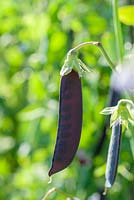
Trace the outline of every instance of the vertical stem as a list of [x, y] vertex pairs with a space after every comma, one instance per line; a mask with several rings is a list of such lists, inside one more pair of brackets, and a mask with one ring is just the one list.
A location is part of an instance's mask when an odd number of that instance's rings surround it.
[[133, 158], [134, 161], [134, 140], [132, 136], [130, 139], [130, 146]]
[[[130, 26], [129, 29], [130, 41], [133, 45], [134, 41], [134, 30], [133, 26]], [[133, 5], [134, 1], [133, 3], [133, 0], [128, 0], [128, 2], [126, 2], [130, 5]]]
[[118, 62], [120, 62], [121, 64], [123, 57], [124, 52], [123, 41], [121, 27], [121, 25], [119, 21], [118, 10], [118, 0], [112, 0], [113, 8], [113, 17], [114, 29], [116, 42], [117, 54], [118, 58]]

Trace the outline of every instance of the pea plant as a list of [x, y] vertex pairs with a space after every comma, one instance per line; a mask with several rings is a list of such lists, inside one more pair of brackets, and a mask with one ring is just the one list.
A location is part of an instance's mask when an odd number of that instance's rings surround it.
[[[85, 73], [92, 73], [92, 69], [86, 66], [80, 58], [78, 53], [81, 48], [85, 46], [96, 46], [100, 51], [105, 58], [109, 66], [112, 71], [112, 87], [114, 90], [113, 95], [113, 99], [117, 92], [117, 95], [125, 97], [122, 99], [117, 97], [115, 102], [108, 107], [105, 108], [99, 113], [105, 115], [110, 115], [110, 127], [112, 130], [108, 152], [106, 167], [105, 178], [104, 195], [106, 195], [108, 190], [111, 188], [114, 183], [117, 172], [121, 141], [122, 135], [127, 129], [130, 133], [133, 138], [134, 118], [134, 104], [133, 100], [134, 82], [134, 75], [132, 67], [133, 63], [134, 65], [133, 59], [134, 57], [132, 52], [129, 56], [124, 55], [124, 48], [122, 37], [121, 24], [120, 26], [119, 15], [121, 21], [128, 25], [133, 25], [134, 23], [130, 15], [134, 10], [134, 6], [124, 6], [118, 9], [118, 0], [112, 0], [113, 9], [113, 17], [114, 27], [116, 42], [116, 50], [118, 59], [116, 64], [113, 63], [101, 43], [97, 41], [90, 41], [82, 43], [73, 48], [67, 53], [67, 57], [62, 68], [60, 72], [61, 78], [60, 87], [59, 110], [59, 115], [57, 135], [56, 143], [51, 167], [48, 174], [50, 177], [54, 174], [66, 168], [72, 161], [76, 153], [80, 141], [82, 125], [82, 93], [81, 78], [83, 78]], [[54, 192], [62, 193], [68, 199], [78, 199], [75, 197], [73, 197], [63, 192], [57, 188], [51, 188], [42, 200], [45, 200]], [[132, 144], [130, 144], [132, 148], [132, 153], [134, 157], [134, 154]]]

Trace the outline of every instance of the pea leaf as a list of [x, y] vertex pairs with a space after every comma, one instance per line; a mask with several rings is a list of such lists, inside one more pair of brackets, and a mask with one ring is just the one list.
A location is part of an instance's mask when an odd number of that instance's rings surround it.
[[103, 109], [100, 113], [100, 114], [109, 115], [111, 114], [110, 121], [110, 127], [112, 127], [114, 123], [117, 119], [120, 119], [123, 126], [124, 127], [128, 129], [128, 123], [133, 121], [134, 119], [134, 105], [132, 101], [127, 99], [122, 99], [120, 100], [119, 100], [116, 106], [111, 107], [107, 107]]
[[110, 120], [110, 127], [112, 127], [115, 122], [119, 117], [118, 114], [118, 110], [116, 109], [112, 114]]
[[105, 115], [109, 115], [113, 113], [115, 111], [116, 107], [117, 106], [112, 106], [114, 107], [107, 107], [103, 109], [100, 113], [101, 114]]
[[85, 72], [92, 72], [92, 70], [88, 68], [85, 64], [86, 63], [83, 63], [79, 58], [78, 60], [80, 65]]
[[120, 21], [125, 24], [128, 25], [134, 25], [134, 5], [128, 5], [126, 6], [121, 7], [118, 9], [119, 17]]

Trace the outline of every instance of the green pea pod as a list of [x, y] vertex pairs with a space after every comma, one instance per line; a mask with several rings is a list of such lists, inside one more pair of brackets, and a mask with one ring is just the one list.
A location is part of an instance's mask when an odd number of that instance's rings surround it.
[[105, 194], [107, 190], [107, 189], [111, 187], [114, 183], [117, 171], [118, 162], [119, 158], [120, 146], [121, 136], [122, 128], [121, 121], [119, 120], [115, 120], [117, 121], [113, 124], [112, 129], [112, 133], [111, 137], [110, 142], [108, 153], [107, 163], [105, 176], [106, 180], [105, 185]]

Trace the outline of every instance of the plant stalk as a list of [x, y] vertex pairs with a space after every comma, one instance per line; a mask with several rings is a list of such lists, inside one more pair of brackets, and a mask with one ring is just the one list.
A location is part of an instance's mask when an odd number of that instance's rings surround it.
[[52, 188], [52, 189], [48, 191], [44, 197], [43, 196], [42, 200], [46, 200], [50, 195], [56, 191], [56, 188]]
[[122, 35], [121, 25], [119, 20], [118, 11], [118, 0], [112, 0], [113, 12], [113, 20], [114, 26], [115, 38], [116, 42], [117, 54], [118, 62], [121, 63], [122, 63], [123, 58], [124, 54], [123, 40]]
[[71, 198], [69, 199], [71, 200], [75, 199], [73, 197], [69, 195], [64, 192], [63, 192], [60, 190], [54, 187], [55, 188], [50, 189], [43, 198], [42, 200], [47, 200], [50, 195], [55, 192], [61, 193], [63, 196]]
[[100, 42], [92, 41], [88, 42], [85, 42], [78, 45], [69, 51], [69, 53], [72, 53], [78, 50], [83, 47], [90, 45], [95, 46], [99, 48], [102, 54], [105, 58], [110, 67], [112, 71], [115, 71], [115, 66], [106, 52], [104, 48]]

